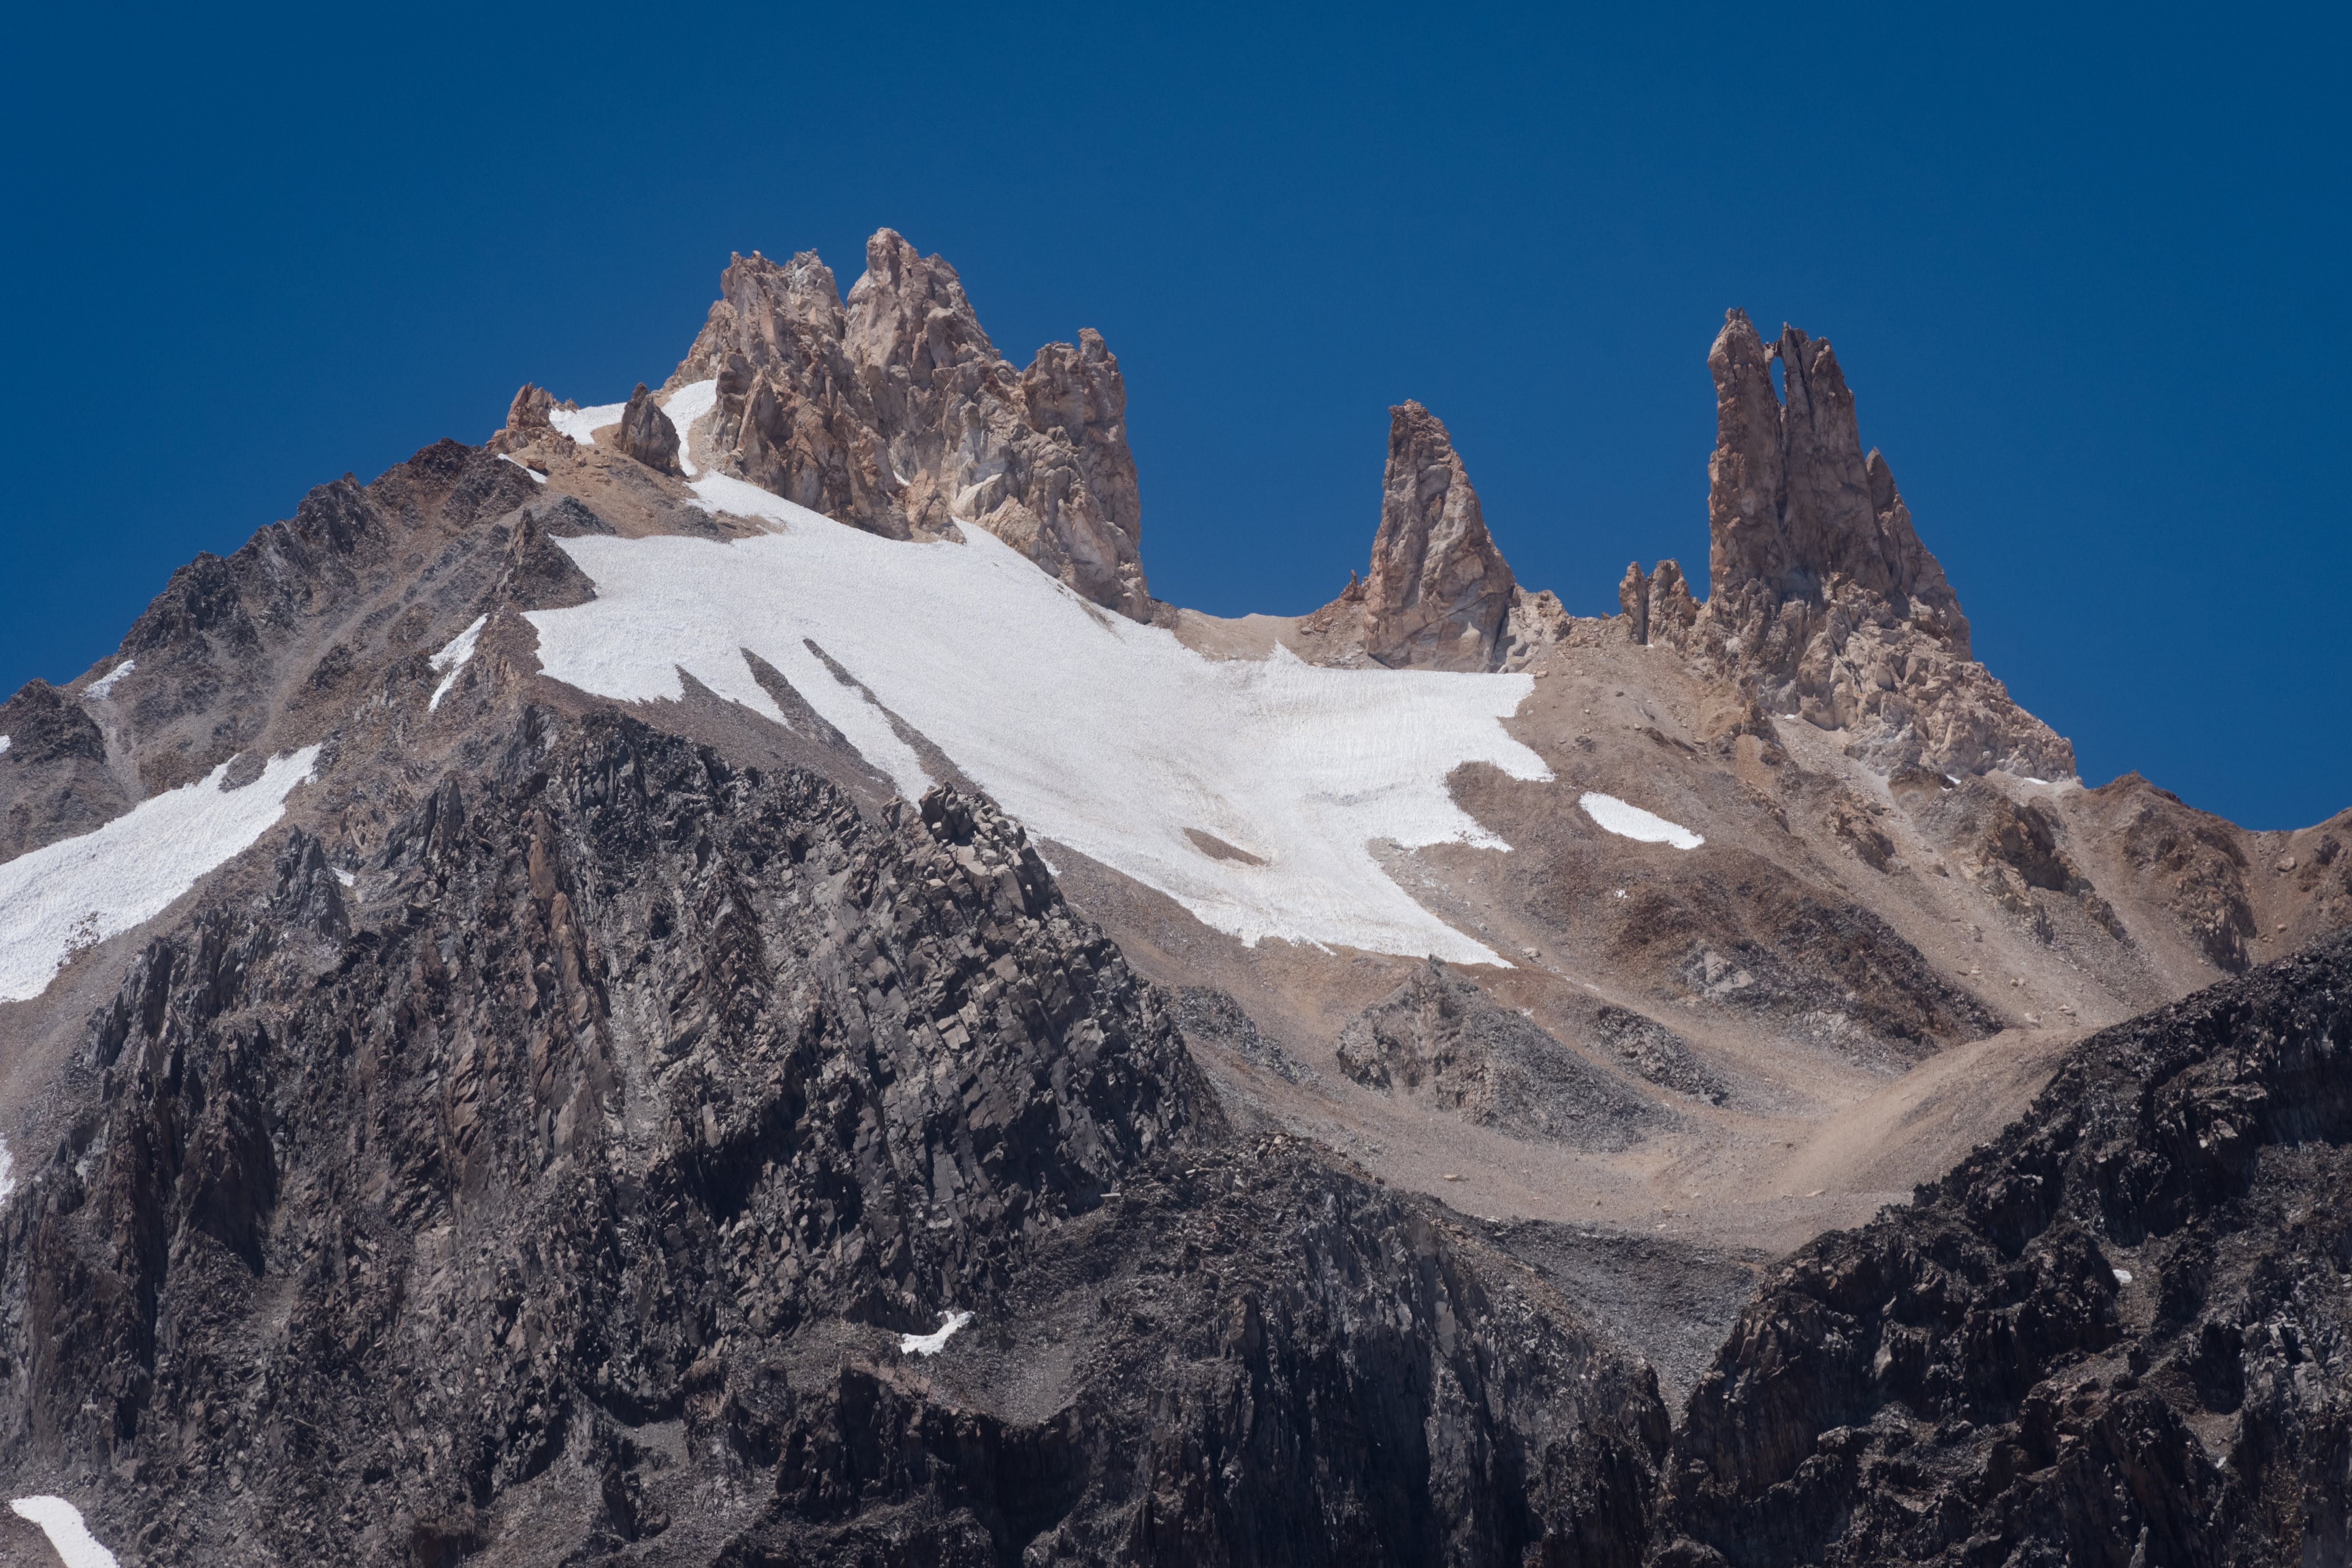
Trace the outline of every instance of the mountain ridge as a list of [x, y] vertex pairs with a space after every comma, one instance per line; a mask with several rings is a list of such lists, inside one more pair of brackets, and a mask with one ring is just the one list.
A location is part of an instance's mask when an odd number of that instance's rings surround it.
[[[1790, 1403], [1759, 1351], [1793, 1289], [1774, 1264], [1955, 1234], [1936, 1194], [1998, 1186], [2023, 1127], [2079, 1101], [2116, 1044], [2194, 1025], [2213, 1061], [2244, 1056], [2227, 1019], [2324, 1011], [2352, 903], [2352, 814], [2290, 834], [2244, 832], [2131, 776], [2084, 789], [2067, 747], [1970, 657], [1967, 619], [1859, 422], [1828, 342], [1728, 316], [1708, 358], [1718, 402], [1706, 602], [1670, 561], [1626, 573], [1616, 617], [1577, 617], [1516, 580], [1437, 416], [1397, 407], [1368, 573], [1310, 616], [1213, 618], [1150, 597], [1118, 362], [1090, 331], [1017, 368], [996, 354], [952, 268], [882, 230], [845, 301], [816, 257], [732, 258], [704, 328], [662, 386], [588, 409], [527, 384], [485, 447], [438, 442], [374, 479], [322, 485], [235, 552], [183, 567], [99, 669], [0, 705], [0, 879], [155, 801], [261, 826], [224, 858], [148, 887], [162, 913], [37, 934], [0, 900], [0, 945], [49, 978], [0, 1013], [0, 1117], [17, 1184], [0, 1203], [0, 1463], [14, 1486], [74, 1497], [128, 1561], [1713, 1562], [1759, 1519], [1810, 1561], [1976, 1549], [1903, 1535], [1909, 1426]], [[1953, 1437], [1940, 1510], [1989, 1509], [2014, 1550], [2065, 1550], [2040, 1518], [2093, 1506], [2073, 1471], [1993, 1499], [2084, 1406], [2000, 1437]], [[2285, 1204], [2324, 1179], [2333, 1122], [2231, 1122], [2276, 1158]], [[2259, 1405], [2294, 1443], [2329, 1453], [2326, 1398]], [[2218, 1318], [2237, 1351], [2187, 1353], [2190, 1384], [2273, 1353]], [[2143, 1562], [2206, 1561], [2158, 1506]], [[2272, 1508], [2269, 1540], [2336, 1527]], [[2090, 1342], [2033, 1352], [2045, 1383]], [[2236, 1519], [2272, 1482], [2241, 1464]], [[2256, 1530], [2213, 1561], [2267, 1561]]]

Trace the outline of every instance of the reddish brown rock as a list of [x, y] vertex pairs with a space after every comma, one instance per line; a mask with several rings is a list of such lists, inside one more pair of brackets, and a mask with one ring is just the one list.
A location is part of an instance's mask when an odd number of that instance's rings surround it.
[[1124, 426], [1125, 389], [1117, 362], [1097, 332], [1083, 330], [1076, 344], [1047, 344], [1025, 371], [1016, 371], [991, 344], [952, 267], [886, 228], [868, 242], [866, 271], [843, 304], [831, 272], [809, 252], [782, 266], [758, 256], [732, 258], [708, 321], [672, 384], [717, 377], [721, 426], [735, 437], [719, 466], [803, 505], [886, 537], [939, 536], [959, 521], [987, 529], [1092, 601], [1143, 619], [1154, 612], [1139, 563], [1139, 491]]
[[645, 384], [637, 384], [619, 424], [614, 444], [622, 453], [663, 473], [678, 474], [679, 434], [667, 415], [655, 402]]
[[[2074, 774], [2072, 746], [2011, 701], [2004, 687], [1970, 657], [1969, 625], [1937, 562], [1920, 542], [1885, 458], [1861, 446], [1854, 401], [1831, 345], [1789, 327], [1768, 347], [1743, 311], [1732, 310], [1708, 356], [1717, 396], [1718, 442], [1709, 465], [1710, 600], [1692, 625], [1691, 647], [1734, 677], [1754, 679], [1771, 710], [1847, 733], [1853, 752], [1888, 769], [1915, 764], [1972, 773], [1997, 768], [2053, 780]], [[1780, 360], [1785, 395], [1774, 391], [1769, 362]], [[1647, 637], [1662, 641], [1654, 605]]]
[[1475, 491], [1443, 424], [1416, 402], [1392, 408], [1381, 521], [1365, 584], [1364, 631], [1366, 652], [1381, 664], [1457, 669], [1492, 668], [1517, 585], [1487, 531]]

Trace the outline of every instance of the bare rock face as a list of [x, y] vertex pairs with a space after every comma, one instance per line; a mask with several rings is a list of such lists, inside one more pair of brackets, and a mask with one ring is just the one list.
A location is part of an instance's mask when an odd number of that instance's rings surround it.
[[0, 706], [0, 735], [8, 739], [0, 752], [0, 860], [97, 827], [133, 801], [107, 766], [107, 745], [100, 729], [79, 701], [45, 681], [35, 679]]
[[1048, 344], [1024, 372], [1001, 358], [986, 336], [952, 267], [884, 229], [868, 241], [866, 270], [843, 304], [831, 272], [810, 252], [782, 266], [759, 256], [732, 258], [708, 321], [675, 380], [718, 379], [720, 467], [799, 503], [886, 537], [940, 536], [960, 521], [987, 529], [1092, 601], [1142, 620], [1153, 612], [1139, 562], [1139, 489], [1124, 426], [1125, 389], [1117, 362], [1097, 332], [1082, 331], [1076, 344]]
[[636, 384], [618, 427], [614, 442], [622, 453], [661, 472], [674, 474], [681, 472], [678, 458], [680, 443], [678, 431], [664, 411], [656, 404], [645, 384]]
[[[2004, 686], [1970, 658], [1969, 625], [1939, 565], [1920, 542], [1883, 456], [1861, 447], [1853, 398], [1830, 344], [1789, 327], [1775, 344], [1765, 345], [1744, 312], [1732, 310], [1708, 357], [1717, 394], [1718, 442], [1709, 465], [1710, 600], [1678, 636], [1665, 631], [1652, 603], [1638, 631], [1644, 641], [1669, 641], [1710, 658], [1730, 678], [1754, 682], [1770, 710], [1849, 732], [1853, 752], [1891, 771], [1913, 763], [1971, 773], [2001, 767], [2031, 777], [2065, 778], [2075, 771], [2071, 745], [2011, 700]], [[1786, 396], [1774, 390], [1769, 365], [1780, 359]]]
[[1392, 407], [1381, 514], [1368, 576], [1351, 581], [1338, 599], [1305, 618], [1301, 630], [1329, 648], [1328, 662], [1486, 672], [1519, 667], [1533, 651], [1567, 637], [1570, 619], [1554, 594], [1521, 589], [1487, 531], [1476, 493], [1442, 422], [1416, 401]]
[[1480, 988], [1433, 958], [1403, 985], [1349, 1022], [1340, 1033], [1337, 1054], [1342, 1071], [1367, 1087], [1416, 1095], [1433, 1105], [1513, 1135], [1600, 1149], [1623, 1148], [1664, 1124], [1664, 1116], [1532, 1022], [1493, 1000]]
[[1381, 523], [1374, 541], [1363, 608], [1366, 649], [1381, 664], [1454, 669], [1493, 668], [1517, 585], [1487, 531], [1475, 489], [1443, 424], [1416, 402], [1392, 407]]
[[549, 415], [557, 405], [551, 392], [528, 382], [519, 389], [511, 403], [504, 426], [495, 433], [487, 446], [493, 453], [511, 453], [556, 437]]
[[2341, 1267], [2352, 1233], [2340, 1204], [2315, 1200], [2352, 1180], [2352, 1081], [2343, 1066], [2352, 991], [2352, 945], [2343, 937], [2095, 1037], [2079, 1049], [2023, 1119], [1902, 1207], [1808, 1245], [1767, 1281], [1692, 1395], [1662, 1473], [1661, 1518], [1647, 1561], [1660, 1568], [1754, 1568], [1792, 1563], [2263, 1564], [2343, 1561], [2352, 1536], [2343, 1350], [2352, 1331]]

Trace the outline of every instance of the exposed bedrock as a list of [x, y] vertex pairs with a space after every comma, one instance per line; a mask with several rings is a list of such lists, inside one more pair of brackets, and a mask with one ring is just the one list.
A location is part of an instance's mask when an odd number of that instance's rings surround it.
[[[1727, 679], [1752, 685], [1769, 710], [1849, 733], [1849, 750], [1887, 772], [1909, 764], [1971, 774], [1997, 768], [2051, 780], [2074, 775], [2072, 745], [2017, 705], [1970, 652], [1969, 625], [1938, 563], [1921, 542], [1884, 457], [1862, 449], [1853, 398], [1830, 344], [1790, 327], [1768, 346], [1742, 310], [1731, 310], [1708, 357], [1717, 397], [1718, 440], [1709, 464], [1710, 598], [1686, 614], [1674, 598], [1681, 573], [1666, 562], [1651, 579], [1631, 567], [1619, 596], [1636, 640], [1674, 646], [1709, 660]], [[1781, 363], [1783, 390], [1774, 389], [1771, 363]], [[1668, 580], [1662, 614], [1657, 580]]]
[[[1060, 895], [1021, 831], [985, 801], [944, 788], [868, 817], [813, 773], [763, 774], [609, 712], [571, 721], [529, 708], [393, 826], [347, 895], [314, 841], [289, 829], [269, 874], [153, 939], [89, 1029], [59, 1089], [86, 1109], [0, 1214], [0, 1309], [22, 1353], [0, 1390], [0, 1466], [21, 1489], [68, 1470], [100, 1534], [146, 1562], [584, 1561], [657, 1538], [664, 1562], [1637, 1563], [1667, 1426], [1653, 1376], [1563, 1300], [1422, 1200], [1394, 1197], [1303, 1143], [1236, 1141], [1185, 1050], [1166, 1003]], [[930, 1361], [898, 1348], [953, 1310], [974, 1314]]]
[[1125, 428], [1125, 387], [1117, 362], [1097, 332], [1083, 330], [1076, 344], [1047, 344], [1024, 371], [1002, 359], [988, 339], [953, 268], [885, 228], [868, 240], [865, 270], [844, 305], [831, 271], [811, 252], [781, 265], [758, 255], [732, 258], [706, 324], [672, 381], [719, 380], [714, 445], [722, 468], [841, 521], [893, 538], [941, 535], [959, 521], [985, 528], [1092, 601], [1142, 620], [1153, 613], [1139, 562], [1140, 498]]
[[1301, 623], [1310, 648], [1322, 661], [1473, 671], [1515, 668], [1535, 650], [1562, 637], [1569, 620], [1556, 595], [1520, 589], [1486, 528], [1476, 492], [1444, 425], [1417, 402], [1392, 407], [1380, 517], [1368, 574]]
[[2345, 1561], [2352, 1542], [2352, 1386], [2344, 1371], [2352, 1339], [2352, 1223], [2339, 1200], [2352, 1178], [2352, 938], [2339, 935], [2293, 958], [2103, 1033], [2080, 1048], [2021, 1121], [1898, 1211], [1805, 1247], [1749, 1307], [1693, 1395], [1664, 1473], [1661, 1564], [1941, 1563], [2283, 1564]]

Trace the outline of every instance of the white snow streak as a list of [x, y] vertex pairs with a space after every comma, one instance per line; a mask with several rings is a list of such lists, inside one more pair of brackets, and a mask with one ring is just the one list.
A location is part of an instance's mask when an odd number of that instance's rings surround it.
[[500, 458], [520, 468], [536, 483], [544, 486], [550, 482], [548, 476], [536, 471], [509, 455], [501, 453]]
[[9, 1504], [13, 1512], [40, 1528], [66, 1568], [120, 1568], [117, 1557], [90, 1535], [78, 1509], [61, 1498], [45, 1495], [15, 1500]]
[[1591, 819], [1608, 832], [1642, 842], [1672, 844], [1677, 849], [1692, 850], [1705, 843], [1704, 837], [1647, 811], [1604, 794], [1586, 792], [1580, 798], [1580, 805]]
[[431, 668], [445, 675], [428, 702], [428, 711], [436, 710], [443, 699], [454, 686], [464, 667], [473, 655], [478, 637], [488, 621], [486, 616], [479, 616], [433, 657], [430, 661]]
[[0, 1208], [4, 1208], [16, 1185], [13, 1171], [13, 1157], [4, 1141], [0, 1141]]
[[341, 885], [346, 888], [353, 887], [357, 880], [355, 874], [348, 870], [337, 868], [334, 873]]
[[108, 696], [116, 683], [131, 673], [135, 668], [135, 658], [128, 659], [106, 675], [92, 682], [82, 694], [86, 698], [104, 698]]
[[11, 738], [5, 734], [0, 734], [0, 755], [5, 755], [11, 746]]
[[677, 430], [679, 443], [678, 459], [684, 475], [692, 479], [698, 471], [688, 452], [690, 432], [693, 425], [715, 407], [717, 397], [715, 378], [684, 384], [661, 405]]
[[971, 1321], [972, 1315], [970, 1311], [943, 1312], [940, 1328], [927, 1335], [903, 1334], [899, 1340], [902, 1353], [921, 1355], [927, 1357], [937, 1355], [954, 1333]]
[[310, 777], [320, 750], [315, 745], [269, 762], [257, 780], [227, 793], [218, 787], [230, 764], [225, 762], [205, 778], [153, 797], [93, 832], [47, 846], [0, 864], [0, 1004], [39, 995], [73, 952], [134, 928], [161, 912], [205, 875], [252, 844], [282, 816], [287, 795]]
[[[1319, 668], [1280, 650], [1265, 661], [1211, 661], [1169, 633], [1092, 607], [984, 530], [966, 528], [966, 542], [893, 542], [832, 521], [742, 481], [713, 474], [693, 483], [705, 506], [780, 524], [778, 532], [729, 543], [674, 537], [562, 539], [559, 543], [596, 584], [597, 598], [583, 606], [530, 613], [548, 675], [617, 700], [681, 699], [681, 668], [719, 695], [784, 722], [742, 657], [748, 648], [782, 672], [801, 696], [910, 797], [928, 786], [926, 770], [882, 711], [836, 679], [805, 645], [811, 640], [1038, 836], [1061, 841], [1172, 897], [1206, 923], [1253, 944], [1266, 937], [1490, 964], [1502, 960], [1420, 906], [1383, 872], [1370, 846], [1457, 843], [1507, 849], [1453, 802], [1444, 781], [1454, 766], [1482, 761], [1527, 781], [1550, 776], [1540, 759], [1501, 728], [1533, 686], [1528, 676]], [[1265, 863], [1213, 857], [1186, 830], [1209, 835]]]
[[554, 408], [550, 411], [550, 423], [555, 429], [584, 446], [596, 446], [592, 433], [597, 429], [617, 425], [627, 407], [625, 402], [571, 410]]

